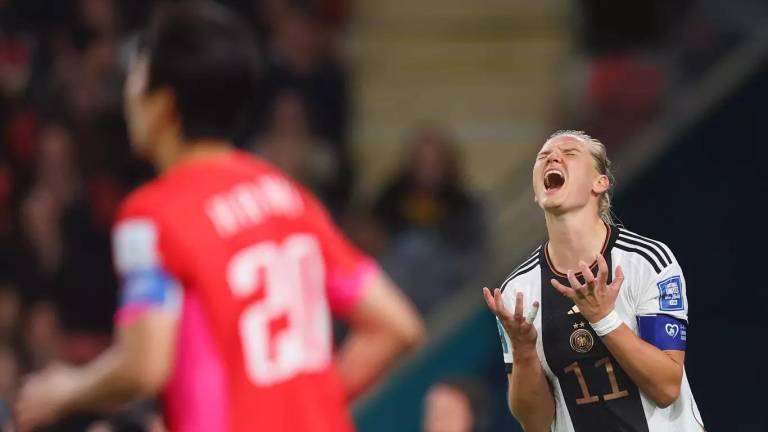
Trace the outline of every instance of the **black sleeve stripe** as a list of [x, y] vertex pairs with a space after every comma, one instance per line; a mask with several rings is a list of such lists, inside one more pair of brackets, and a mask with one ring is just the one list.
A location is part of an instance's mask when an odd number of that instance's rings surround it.
[[622, 244], [618, 242], [614, 245], [618, 249], [639, 254], [641, 256], [652, 265], [652, 266], [658, 275], [661, 271], [658, 265], [653, 258], [644, 251], [640, 249], [636, 249]]
[[630, 238], [634, 240], [645, 244], [661, 252], [665, 257], [667, 262], [671, 264], [673, 261], [671, 255], [671, 251], [663, 244], [654, 240], [644, 237], [638, 235], [633, 233], [624, 231], [620, 234], [623, 234], [623, 238]]
[[511, 363], [505, 363], [505, 370], [507, 374], [510, 374], [512, 372], [513, 364]]
[[666, 261], [659, 252], [656, 248], [647, 243], [641, 241], [635, 240], [622, 234], [620, 234], [619, 239], [625, 243], [637, 246], [653, 253], [661, 264], [666, 268], [672, 261]]
[[527, 266], [534, 261], [538, 260], [538, 256], [541, 246], [539, 246], [524, 262], [515, 268], [509, 276], [503, 281], [501, 286], [503, 290], [504, 285], [508, 283], [512, 279], [515, 277], [515, 273], [519, 270]]
[[537, 260], [538, 258], [538, 256], [531, 256], [514, 270], [512, 273], [514, 273], [520, 269], [525, 267], [529, 265], [532, 262]]
[[632, 232], [625, 230], [621, 230], [620, 233], [633, 238], [650, 243], [658, 248], [664, 255], [669, 263], [672, 263], [673, 261], [670, 255], [668, 254], [666, 246], [659, 242], [649, 238], [641, 236]]
[[539, 262], [537, 259], [535, 262], [531, 262], [527, 267], [520, 269], [516, 271], [511, 275], [505, 281], [501, 288], [502, 293], [509, 283], [516, 278], [529, 272], [539, 266]]
[[517, 277], [527, 273], [537, 267], [539, 264], [538, 260], [537, 260], [525, 268], [519, 270], [512, 275], [511, 279], [513, 279]]
[[621, 244], [625, 247], [627, 247], [643, 251], [651, 257], [656, 264], [658, 264], [658, 268], [664, 269], [669, 266], [667, 266], [663, 259], [659, 261], [653, 258], [656, 254], [655, 249], [649, 246], [642, 244], [636, 245], [632, 245], [628, 244], [624, 239], [617, 239], [617, 244]]

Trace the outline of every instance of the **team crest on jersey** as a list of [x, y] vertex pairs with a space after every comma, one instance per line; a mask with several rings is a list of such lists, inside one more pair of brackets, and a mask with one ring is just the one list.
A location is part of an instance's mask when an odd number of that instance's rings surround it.
[[660, 294], [659, 298], [660, 308], [661, 311], [677, 311], [684, 310], [684, 303], [682, 281], [680, 276], [673, 276], [662, 281], [657, 284]]
[[572, 349], [576, 352], [581, 353], [587, 353], [593, 348], [594, 344], [594, 339], [591, 333], [586, 329], [582, 328], [578, 328], [571, 334], [570, 339], [570, 345]]

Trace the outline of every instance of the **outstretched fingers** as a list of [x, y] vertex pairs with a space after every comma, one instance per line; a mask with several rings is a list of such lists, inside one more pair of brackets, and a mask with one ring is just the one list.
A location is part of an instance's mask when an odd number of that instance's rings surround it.
[[571, 287], [573, 290], [576, 296], [582, 298], [586, 296], [587, 292], [586, 287], [579, 282], [574, 271], [570, 270], [567, 273], [567, 277]]
[[487, 306], [489, 309], [493, 314], [498, 316], [498, 313], [496, 309], [496, 306], [494, 297], [491, 291], [488, 287], [484, 287], [483, 290], [483, 296]]
[[620, 290], [621, 287], [625, 279], [625, 278], [622, 267], [620, 265], [616, 267], [614, 279], [610, 285], [610, 288], [617, 291]]
[[592, 271], [588, 265], [585, 262], [581, 261], [579, 263], [579, 269], [581, 273], [584, 278], [585, 282], [586, 285], [593, 284], [596, 280], [595, 276], [593, 275]]
[[518, 323], [522, 323], [524, 319], [523, 316], [523, 309], [524, 309], [523, 305], [524, 297], [522, 292], [517, 292], [515, 297], [515, 301], [514, 318]]
[[494, 301], [497, 312], [497, 317], [507, 320], [511, 320], [513, 317], [512, 313], [507, 308], [503, 301], [501, 289], [497, 288], [494, 291]]
[[533, 305], [526, 318], [526, 323], [530, 325], [532, 325], [536, 318], [538, 314], [540, 306], [540, 304], [538, 301], [534, 301]]
[[531, 308], [526, 315], [524, 312], [524, 296], [522, 292], [517, 292], [515, 298], [515, 304], [513, 313], [508, 309], [503, 302], [501, 290], [497, 288], [492, 291], [488, 288], [484, 286], [483, 291], [483, 296], [487, 306], [495, 316], [512, 327], [512, 329], [516, 328], [520, 331], [525, 331], [532, 325], [536, 318], [540, 309], [540, 302], [534, 301]]
[[597, 288], [596, 279], [591, 270], [589, 266], [584, 262], [580, 260], [579, 265], [580, 271], [585, 281], [584, 287], [585, 289], [585, 294], [589, 293], [593, 293]]
[[601, 254], [597, 254], [596, 259], [598, 266], [598, 270], [597, 281], [600, 286], [604, 286], [607, 284], [607, 280], [609, 271], [608, 265], [603, 255]]
[[551, 283], [554, 288], [563, 295], [571, 299], [575, 299], [576, 295], [575, 291], [569, 287], [564, 285], [555, 279], [551, 279]]

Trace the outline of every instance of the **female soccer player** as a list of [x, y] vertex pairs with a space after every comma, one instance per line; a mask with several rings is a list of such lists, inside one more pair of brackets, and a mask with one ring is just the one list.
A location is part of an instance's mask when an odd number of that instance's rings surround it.
[[702, 421], [685, 375], [684, 363], [688, 313], [685, 280], [680, 267], [668, 246], [614, 225], [610, 213], [612, 175], [604, 144], [582, 132], [561, 130], [550, 137], [539, 152], [533, 168], [533, 188], [537, 202], [544, 212], [549, 239], [509, 275], [498, 290], [484, 289], [485, 302], [498, 319], [509, 383], [508, 407], [526, 431], [703, 431]]

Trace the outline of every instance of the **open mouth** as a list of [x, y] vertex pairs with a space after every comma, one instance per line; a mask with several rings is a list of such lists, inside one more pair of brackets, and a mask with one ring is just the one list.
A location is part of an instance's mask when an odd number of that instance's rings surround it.
[[544, 176], [544, 186], [546, 191], [549, 192], [558, 190], [564, 186], [565, 180], [565, 176], [563, 172], [555, 169], [553, 169], [546, 172]]

